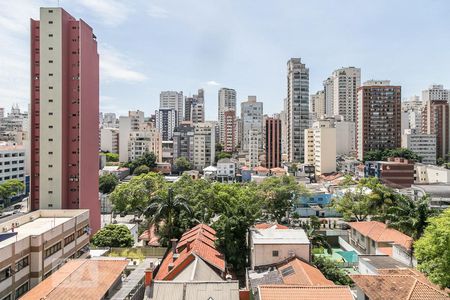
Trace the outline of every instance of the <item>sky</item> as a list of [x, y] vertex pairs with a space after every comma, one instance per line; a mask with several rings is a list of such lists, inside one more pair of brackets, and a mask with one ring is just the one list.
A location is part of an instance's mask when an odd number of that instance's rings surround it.
[[[300, 57], [310, 71], [310, 94], [322, 89], [323, 81], [337, 68], [349, 66], [361, 67], [362, 81], [373, 79], [390, 79], [392, 84], [402, 85], [402, 98], [418, 95], [431, 84], [442, 84], [450, 88], [450, 1], [444, 0], [276, 0], [60, 0], [59, 4], [75, 17], [83, 19], [95, 29], [100, 57], [100, 111], [124, 115], [129, 110], [143, 110], [148, 116], [158, 108], [160, 91], [167, 90], [183, 91], [185, 95], [193, 95], [200, 87], [205, 89], [206, 119], [217, 119], [217, 91], [222, 87], [234, 88], [237, 92], [238, 103], [245, 101], [248, 95], [256, 95], [264, 104], [264, 113], [271, 114], [280, 112], [286, 94], [286, 64], [290, 57]], [[9, 110], [14, 103], [26, 110], [28, 105], [30, 80], [29, 71], [29, 18], [39, 19], [39, 6], [57, 7], [58, 0], [0, 0], [0, 106]]]

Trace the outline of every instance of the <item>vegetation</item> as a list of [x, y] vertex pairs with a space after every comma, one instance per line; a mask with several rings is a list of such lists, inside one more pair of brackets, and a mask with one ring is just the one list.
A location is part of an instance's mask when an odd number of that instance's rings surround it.
[[317, 256], [313, 256], [313, 264], [322, 272], [325, 277], [333, 282], [338, 285], [348, 285], [352, 284], [352, 281], [348, 275], [341, 269], [338, 266], [335, 262], [325, 257], [315, 255]]
[[338, 199], [334, 199], [333, 206], [337, 212], [341, 213], [346, 221], [349, 221], [353, 219], [357, 221], [365, 221], [367, 218], [373, 211], [370, 197], [366, 194], [367, 188], [363, 186], [355, 186], [354, 191], [347, 191], [342, 197]]
[[19, 194], [25, 189], [25, 186], [23, 182], [19, 180], [15, 179], [10, 179], [8, 180], [7, 180], [1, 184], [0, 185], [0, 201], [1, 199], [6, 207], [10, 198]]
[[332, 248], [331, 246], [326, 239], [326, 236], [323, 235], [318, 233], [314, 227], [309, 227], [306, 231], [307, 236], [310, 241], [313, 248], [325, 249], [331, 256], [332, 253]]
[[92, 240], [93, 245], [97, 247], [131, 247], [133, 244], [133, 238], [129, 229], [124, 225], [110, 224], [99, 230], [93, 237]]
[[178, 172], [181, 173], [188, 170], [191, 170], [191, 164], [188, 160], [187, 158], [183, 157], [179, 157], [175, 160], [174, 164]]
[[232, 157], [232, 153], [228, 152], [221, 151], [217, 152], [216, 153], [215, 160], [216, 164], [220, 159], [226, 158], [230, 158]]
[[134, 169], [133, 174], [134, 175], [139, 176], [137, 175], [145, 174], [150, 172], [150, 168], [149, 167], [145, 165], [142, 165]]
[[408, 149], [404, 148], [398, 148], [394, 149], [374, 150], [366, 152], [364, 157], [364, 161], [385, 161], [390, 157], [399, 157], [420, 162], [422, 158], [412, 151]]
[[114, 174], [108, 173], [110, 174], [107, 174], [100, 176], [99, 181], [99, 191], [104, 194], [108, 194], [112, 192], [115, 188], [119, 182], [117, 178]]
[[156, 156], [151, 152], [145, 152], [141, 157], [137, 158], [134, 160], [123, 164], [124, 167], [128, 167], [130, 169], [130, 173], [133, 174], [135, 169], [140, 166], [144, 165], [151, 169], [152, 169], [157, 166], [156, 165]]
[[418, 261], [418, 269], [424, 272], [432, 282], [441, 286], [442, 287], [450, 288], [450, 209], [447, 209], [439, 215], [429, 219], [429, 224], [424, 231], [423, 235], [415, 244], [415, 255]]
[[107, 152], [101, 154], [104, 155], [106, 157], [106, 161], [109, 162], [119, 162], [119, 154]]

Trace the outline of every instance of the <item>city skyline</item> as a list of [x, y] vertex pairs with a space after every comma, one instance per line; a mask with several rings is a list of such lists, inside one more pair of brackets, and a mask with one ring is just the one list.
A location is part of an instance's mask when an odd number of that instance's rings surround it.
[[[246, 2], [216, 2], [212, 5], [204, 1], [187, 2], [135, 1], [132, 8], [120, 1], [89, 1], [81, 0], [75, 3], [59, 3], [93, 26], [98, 37], [101, 71], [101, 111], [125, 115], [128, 110], [142, 110], [149, 114], [158, 108], [160, 92], [166, 90], [183, 91], [185, 96], [194, 95], [200, 87], [205, 89], [206, 120], [216, 119], [218, 90], [222, 87], [236, 89], [238, 104], [252, 94], [265, 104], [265, 114], [279, 113], [283, 106], [282, 102], [286, 95], [285, 63], [292, 57], [301, 57], [310, 70], [310, 95], [322, 88], [323, 81], [336, 69], [349, 66], [361, 68], [361, 82], [371, 79], [391, 80], [393, 84], [401, 85], [403, 98], [418, 95], [431, 84], [436, 83], [450, 86], [450, 79], [445, 75], [450, 66], [450, 60], [445, 55], [445, 44], [449, 42], [444, 7], [450, 5], [444, 1], [433, 1], [425, 7], [418, 1], [404, 1], [368, 8], [366, 3], [350, 1], [337, 5], [328, 0], [317, 3], [291, 1], [278, 4], [264, 2], [259, 7]], [[29, 17], [36, 18], [39, 6], [56, 6], [58, 1], [10, 1], [1, 3], [0, 24], [0, 38], [6, 46], [0, 50], [3, 73], [0, 77], [0, 102], [6, 109], [16, 102], [23, 110], [28, 110], [29, 94], [28, 62], [29, 58]], [[429, 43], [421, 43], [423, 39], [434, 40], [442, 46], [434, 49], [433, 55], [425, 55]], [[416, 22], [420, 15], [421, 23]]]

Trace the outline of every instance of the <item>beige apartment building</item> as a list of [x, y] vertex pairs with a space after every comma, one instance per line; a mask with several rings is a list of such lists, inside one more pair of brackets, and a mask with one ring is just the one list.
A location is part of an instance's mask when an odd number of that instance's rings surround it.
[[305, 130], [305, 150], [305, 164], [314, 165], [316, 174], [319, 175], [336, 171], [336, 128], [331, 127], [331, 123], [326, 120], [323, 120], [314, 122], [313, 127]]
[[13, 218], [6, 218], [0, 222], [0, 299], [17, 299], [61, 267], [68, 259], [86, 257], [88, 252], [89, 236], [89, 210], [76, 209], [78, 210], [39, 210]]

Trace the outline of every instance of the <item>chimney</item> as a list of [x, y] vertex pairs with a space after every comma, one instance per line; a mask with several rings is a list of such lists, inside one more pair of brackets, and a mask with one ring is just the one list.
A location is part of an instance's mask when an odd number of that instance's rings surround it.
[[169, 241], [171, 241], [172, 249], [172, 253], [175, 254], [176, 254], [176, 249], [177, 241], [179, 241], [175, 238], [174, 238]]
[[145, 286], [149, 286], [151, 283], [153, 279], [153, 269], [152, 267], [145, 269]]

